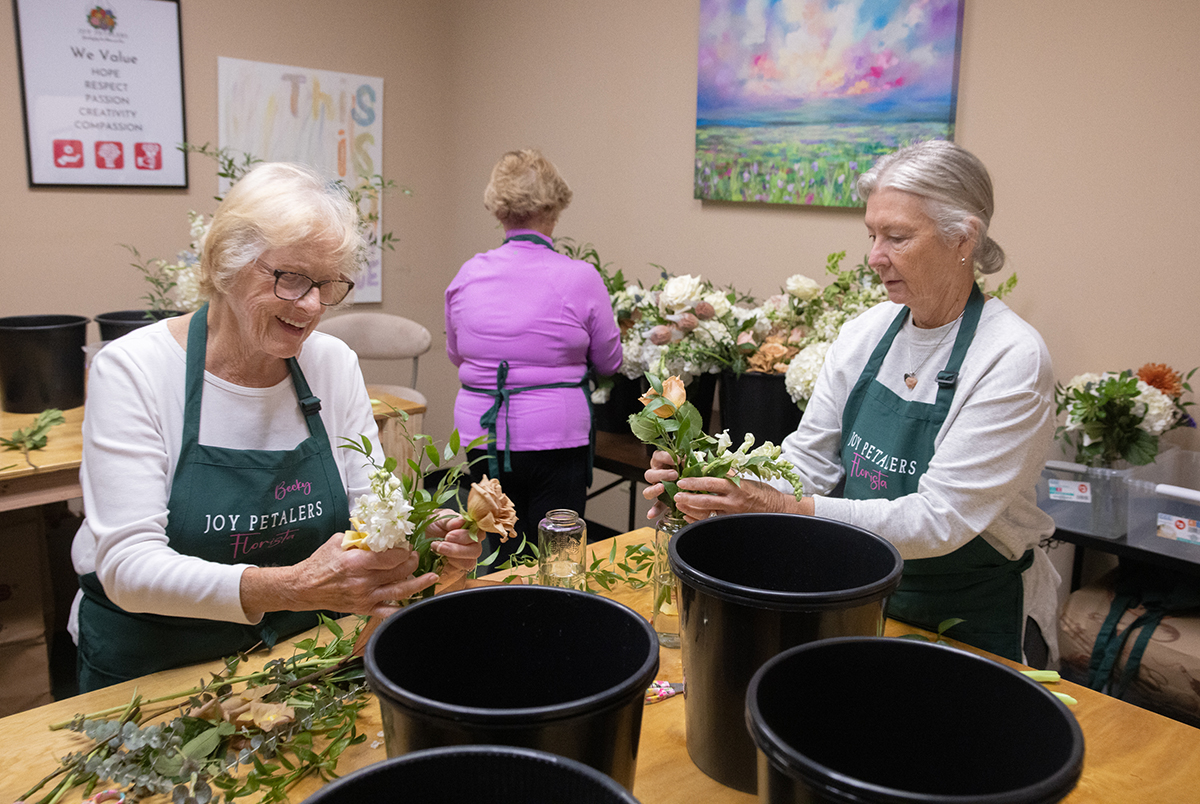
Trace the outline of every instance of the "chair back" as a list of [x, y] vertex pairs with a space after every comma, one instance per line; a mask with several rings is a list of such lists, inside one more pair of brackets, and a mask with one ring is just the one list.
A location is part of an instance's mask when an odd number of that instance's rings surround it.
[[379, 312], [350, 312], [326, 318], [316, 328], [345, 342], [361, 359], [390, 360], [412, 359], [412, 376], [410, 385], [415, 389], [417, 381], [419, 356], [431, 349], [432, 337], [428, 329], [415, 321], [400, 316]]

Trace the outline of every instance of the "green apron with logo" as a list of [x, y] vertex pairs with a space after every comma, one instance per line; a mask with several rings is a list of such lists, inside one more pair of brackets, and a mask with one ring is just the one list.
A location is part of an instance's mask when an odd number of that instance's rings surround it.
[[[525, 391], [577, 387], [581, 389], [587, 401], [590, 422], [586, 481], [588, 486], [592, 486], [596, 436], [594, 411], [590, 390], [591, 368], [586, 371], [580, 381], [552, 383], [518, 387], [507, 387], [508, 361], [501, 361], [497, 369], [496, 388], [486, 388], [463, 385], [463, 390], [488, 395], [494, 399], [492, 407], [481, 416], [480, 424], [488, 433], [487, 457], [489, 474], [494, 478], [500, 477], [501, 468], [498, 451], [498, 421], [501, 409], [507, 407], [510, 397]], [[502, 245], [514, 241], [531, 242], [554, 250], [552, 241], [542, 236], [531, 234], [509, 236]], [[505, 411], [506, 437], [503, 471], [512, 472], [510, 442], [507, 419], [507, 411]]]
[[[242, 450], [200, 445], [199, 439], [207, 334], [207, 304], [193, 315], [188, 334], [184, 425], [180, 455], [172, 483], [166, 529], [169, 546], [178, 553], [216, 563], [291, 566], [309, 557], [331, 534], [349, 528], [348, 501], [319, 412], [321, 401], [312, 395], [296, 359], [287, 360], [293, 383], [310, 435], [292, 450]], [[87, 691], [157, 671], [227, 656], [262, 643], [268, 645], [318, 624], [318, 612], [268, 612], [256, 625], [125, 611], [109, 599], [94, 572], [79, 578], [83, 594], [79, 611], [79, 670], [81, 691]]]
[[[985, 300], [978, 288], [973, 286], [949, 360], [937, 377], [938, 389], [935, 403], [907, 402], [875, 379], [894, 339], [909, 315], [908, 307], [900, 312], [879, 342], [859, 378], [844, 408], [842, 427], [842, 459], [846, 474], [845, 497], [851, 499], [895, 499], [918, 492], [918, 485], [934, 454], [936, 437], [949, 411], [960, 368], [975, 333]], [[1009, 560], [978, 535], [965, 545], [942, 557], [905, 560], [901, 585], [888, 602], [888, 616], [934, 631], [945, 619], [962, 618], [963, 622], [948, 630], [948, 636], [1019, 662], [1022, 658], [1021, 637], [1024, 618], [1022, 572], [1033, 564], [1032, 549], [1016, 560]]]

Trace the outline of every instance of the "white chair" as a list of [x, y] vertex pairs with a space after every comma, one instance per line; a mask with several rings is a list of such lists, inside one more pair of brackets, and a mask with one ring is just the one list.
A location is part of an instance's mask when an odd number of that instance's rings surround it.
[[419, 356], [429, 351], [432, 341], [430, 330], [416, 322], [400, 316], [377, 312], [350, 312], [324, 319], [318, 326], [318, 330], [334, 336], [346, 343], [363, 360], [412, 360], [411, 386], [371, 384], [382, 391], [423, 405], [427, 403], [426, 397], [416, 390]]

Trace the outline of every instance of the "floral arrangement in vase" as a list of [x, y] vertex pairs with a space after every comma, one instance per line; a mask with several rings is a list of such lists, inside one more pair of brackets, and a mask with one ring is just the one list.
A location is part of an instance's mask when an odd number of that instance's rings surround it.
[[1129, 371], [1078, 374], [1066, 384], [1057, 384], [1055, 392], [1057, 414], [1064, 417], [1054, 436], [1073, 450], [1075, 462], [1091, 467], [1120, 468], [1122, 462], [1132, 466], [1144, 465], [1154, 461], [1160, 449], [1159, 436], [1177, 427], [1196, 427], [1195, 421], [1185, 409], [1195, 403], [1182, 400], [1183, 394], [1192, 390], [1189, 381], [1196, 369], [1184, 375], [1163, 364], [1148, 363], [1135, 372]]

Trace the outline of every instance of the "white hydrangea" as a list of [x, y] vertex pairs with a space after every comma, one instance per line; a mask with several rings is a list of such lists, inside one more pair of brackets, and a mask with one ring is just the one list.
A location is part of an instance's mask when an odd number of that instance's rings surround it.
[[404, 496], [401, 481], [389, 472], [377, 467], [370, 474], [372, 493], [359, 496], [351, 511], [351, 521], [355, 531], [363, 535], [358, 544], [378, 553], [399, 546], [410, 547], [406, 537], [412, 534], [416, 524], [408, 517], [414, 509]]
[[1160, 435], [1168, 430], [1176, 421], [1179, 415], [1179, 411], [1171, 398], [1158, 389], [1139, 379], [1137, 383], [1139, 392], [1138, 403], [1145, 406], [1146, 410], [1143, 420], [1138, 424], [1139, 428], [1154, 436]]
[[704, 295], [702, 300], [707, 302], [713, 307], [715, 317], [719, 318], [724, 316], [730, 312], [733, 308], [724, 292], [713, 292]]
[[802, 274], [795, 274], [787, 279], [785, 286], [787, 293], [793, 297], [801, 301], [808, 301], [820, 295], [822, 291], [821, 285], [809, 277]]
[[805, 407], [812, 394], [814, 386], [825, 360], [830, 344], [825, 341], [817, 341], [805, 347], [792, 359], [785, 374], [785, 385], [792, 399], [801, 409]]
[[702, 278], [688, 274], [670, 278], [665, 284], [659, 296], [658, 301], [660, 308], [669, 313], [678, 313], [694, 307], [704, 296], [705, 284]]
[[170, 292], [175, 309], [186, 312], [194, 311], [200, 308], [205, 300], [200, 287], [200, 272], [198, 264], [188, 264], [182, 261], [177, 265], [173, 275], [175, 286]]

